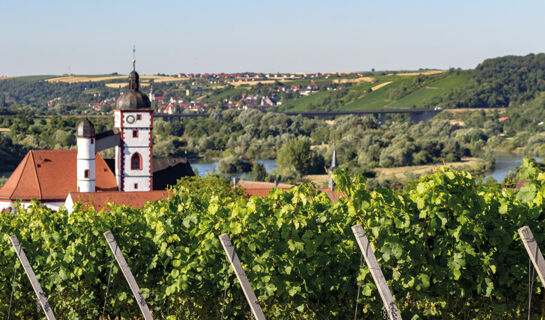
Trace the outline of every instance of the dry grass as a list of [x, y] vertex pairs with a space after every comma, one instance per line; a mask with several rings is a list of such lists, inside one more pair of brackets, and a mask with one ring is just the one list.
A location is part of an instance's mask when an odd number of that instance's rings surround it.
[[405, 181], [407, 173], [412, 173], [418, 176], [426, 175], [437, 171], [442, 167], [446, 167], [461, 170], [477, 167], [482, 160], [483, 159], [477, 158], [468, 157], [461, 160], [461, 161], [442, 164], [435, 164], [416, 166], [411, 166], [388, 168], [375, 168], [374, 170], [376, 174], [376, 179], [385, 179], [393, 177], [401, 181]]
[[504, 113], [506, 112], [506, 108], [456, 108], [454, 109], [444, 109], [443, 112], [458, 113], [468, 112], [483, 111], [486, 113], [490, 113], [496, 111], [500, 114]]
[[392, 83], [392, 81], [389, 81], [382, 83], [371, 88], [372, 91], [375, 91], [379, 89]]
[[[128, 86], [128, 82], [125, 82], [121, 83], [108, 83], [104, 85], [111, 88], [123, 88]], [[146, 87], [149, 86], [149, 83], [140, 83], [141, 88], [142, 87]]]
[[73, 76], [64, 76], [66, 77], [61, 77], [49, 79], [45, 80], [45, 81], [53, 83], [63, 82], [68, 83], [90, 82], [96, 82], [115, 79], [125, 79], [128, 77], [124, 76], [117, 76], [95, 77]]
[[452, 125], [457, 125], [462, 127], [465, 126], [465, 122], [461, 120], [449, 120], [449, 123]]
[[[110, 80], [123, 79], [127, 79], [128, 76], [121, 75], [123, 76], [111, 76], [97, 77], [75, 76], [69, 76], [47, 79], [46, 81], [54, 83], [61, 82], [69, 83], [92, 82], [97, 82]], [[140, 79], [145, 80], [149, 80], [153, 79], [155, 83], [156, 82], [165, 82], [186, 80], [189, 78], [184, 78], [161, 76], [140, 76]], [[118, 87], [117, 83], [114, 87]]]
[[328, 175], [326, 174], [322, 174], [324, 175], [307, 175], [303, 176], [303, 179], [307, 180], [314, 183], [319, 187], [323, 187], [328, 185]]
[[447, 71], [441, 70], [430, 70], [432, 71], [417, 72], [413, 72], [397, 73], [395, 74], [391, 73], [387, 75], [407, 76], [427, 75], [439, 74]]
[[339, 79], [333, 80], [333, 83], [363, 83], [361, 82], [371, 83], [376, 81], [374, 78], [370, 77], [359, 77], [361, 78], [349, 79]]
[[14, 77], [0, 77], [0, 80], [4, 80], [9, 79]]

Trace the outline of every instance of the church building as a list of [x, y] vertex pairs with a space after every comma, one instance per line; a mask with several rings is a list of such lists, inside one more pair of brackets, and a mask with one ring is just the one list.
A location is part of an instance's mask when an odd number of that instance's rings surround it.
[[[153, 112], [149, 98], [140, 91], [139, 76], [135, 70], [133, 61], [133, 70], [129, 75], [129, 83], [128, 90], [118, 98], [114, 116], [114, 127], [112, 131], [96, 134], [93, 124], [86, 118], [79, 123], [76, 134], [77, 142], [77, 150], [30, 150], [1, 189], [0, 187], [0, 210], [13, 208], [15, 201], [27, 207], [33, 199], [55, 210], [64, 205], [70, 212], [76, 202], [93, 205], [98, 211], [110, 202], [136, 207], [140, 207], [147, 201], [159, 200], [168, 197], [167, 186], [176, 184], [178, 178], [195, 175], [186, 159], [154, 159], [152, 134], [153, 126]], [[115, 160], [103, 159], [98, 152], [115, 147]]]

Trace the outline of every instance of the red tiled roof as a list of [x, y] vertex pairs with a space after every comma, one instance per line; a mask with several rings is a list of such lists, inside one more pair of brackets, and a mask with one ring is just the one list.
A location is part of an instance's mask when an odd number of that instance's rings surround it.
[[[264, 182], [252, 181], [244, 180], [240, 180], [237, 182], [237, 186], [239, 186], [243, 187], [247, 189], [271, 189], [274, 187], [274, 183], [270, 182]], [[277, 188], [282, 189], [289, 189], [293, 187], [293, 185], [289, 184], [287, 184], [279, 183], [277, 187]]]
[[[274, 183], [266, 182], [259, 182], [253, 181], [241, 180], [237, 182], [237, 186], [245, 187], [245, 191], [248, 196], [254, 196], [263, 197], [268, 196], [269, 192], [274, 188]], [[328, 188], [316, 188], [320, 191], [325, 192], [332, 202], [337, 202], [340, 197], [343, 195], [338, 192], [335, 192]], [[294, 185], [280, 183], [276, 188], [283, 190], [287, 190], [291, 189]]]
[[84, 207], [93, 207], [98, 211], [102, 210], [110, 203], [114, 203], [118, 205], [123, 205], [139, 209], [143, 207], [146, 202], [151, 201], [155, 201], [167, 199], [171, 194], [171, 192], [164, 190], [157, 190], [159, 191], [137, 192], [122, 192], [118, 191], [92, 192], [87, 192], [83, 193], [77, 192], [72, 192], [68, 195], [71, 197], [73, 203], [80, 203], [84, 204]]
[[[1, 189], [0, 187], [0, 200], [28, 200], [35, 199], [43, 201], [65, 200], [69, 192], [73, 192], [77, 191], [77, 150], [30, 150]], [[96, 191], [111, 190], [117, 190], [117, 183], [114, 175], [98, 152], [95, 159], [96, 185]]]

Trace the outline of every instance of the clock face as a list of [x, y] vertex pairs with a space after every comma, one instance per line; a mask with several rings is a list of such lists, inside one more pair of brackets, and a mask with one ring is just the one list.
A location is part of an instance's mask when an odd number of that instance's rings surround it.
[[132, 115], [128, 115], [126, 118], [126, 122], [130, 124], [134, 123], [135, 121], [135, 117]]

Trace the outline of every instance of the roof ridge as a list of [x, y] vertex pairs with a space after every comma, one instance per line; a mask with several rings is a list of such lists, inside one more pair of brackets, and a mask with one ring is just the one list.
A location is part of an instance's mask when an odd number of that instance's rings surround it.
[[33, 169], [34, 169], [33, 171], [35, 175], [36, 180], [38, 188], [40, 200], [42, 200], [42, 193], [41, 186], [39, 181], [37, 169], [37, 165], [35, 160], [34, 158], [34, 154], [33, 150], [31, 150], [32, 154]]
[[30, 157], [30, 153], [33, 151], [31, 149], [25, 156], [24, 161], [26, 158], [26, 161], [22, 168], [21, 172], [17, 180], [17, 182], [15, 186], [9, 196], [10, 201], [11, 200], [13, 196], [13, 195], [17, 189], [21, 180], [22, 175], [26, 166], [27, 161], [28, 163], [28, 158]]

